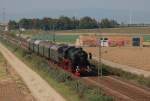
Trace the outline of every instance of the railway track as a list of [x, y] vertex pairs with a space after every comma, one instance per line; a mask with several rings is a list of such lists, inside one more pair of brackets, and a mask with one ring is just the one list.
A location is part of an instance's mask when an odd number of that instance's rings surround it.
[[150, 89], [148, 88], [144, 88], [138, 85], [132, 83], [128, 81], [124, 81], [117, 77], [113, 76], [105, 76], [101, 78], [93, 77], [86, 77], [82, 78], [84, 81], [90, 85], [94, 85], [99, 87], [103, 89], [102, 90], [108, 95], [111, 96], [118, 101], [150, 101]]
[[[93, 85], [101, 88], [105, 93], [107, 95], [111, 96], [118, 101], [150, 101], [150, 88], [143, 88], [143, 87], [136, 84], [134, 84], [128, 81], [125, 81], [118, 77], [114, 76], [103, 76], [101, 79], [101, 76], [98, 80], [98, 77], [82, 77], [81, 80], [82, 80], [89, 85]], [[55, 64], [54, 64], [48, 60], [46, 61], [48, 61], [50, 66], [57, 67], [59, 66]], [[22, 47], [25, 49], [28, 49], [24, 46], [27, 44], [24, 43]]]

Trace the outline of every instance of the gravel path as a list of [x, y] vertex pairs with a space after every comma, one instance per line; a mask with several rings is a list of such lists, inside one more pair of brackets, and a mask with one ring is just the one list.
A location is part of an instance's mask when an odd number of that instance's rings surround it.
[[21, 77], [26, 84], [27, 86], [30, 90], [32, 94], [36, 99], [38, 101], [65, 101], [65, 99], [50, 86], [49, 85], [48, 83], [41, 78], [38, 74], [33, 71], [28, 67], [21, 61], [12, 53], [0, 43], [0, 51], [4, 56], [11, 66], [11, 67], [15, 69], [16, 71]]

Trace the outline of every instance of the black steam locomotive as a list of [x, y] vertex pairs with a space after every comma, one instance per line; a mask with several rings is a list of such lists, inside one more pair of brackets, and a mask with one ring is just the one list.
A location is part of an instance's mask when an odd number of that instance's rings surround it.
[[29, 50], [38, 54], [56, 63], [61, 65], [62, 68], [70, 72], [75, 73], [75, 75], [80, 76], [86, 74], [91, 71], [90, 66], [89, 60], [88, 59], [88, 55], [82, 48], [69, 45], [63, 44], [56, 44], [46, 41], [34, 40], [36, 41], [32, 40], [33, 41], [29, 40], [28, 43], [28, 48]]
[[47, 41], [37, 40], [27, 40], [16, 37], [15, 37], [8, 35], [5, 34], [0, 36], [3, 40], [9, 41], [11, 43], [16, 45], [20, 44], [21, 47], [27, 49], [31, 52], [35, 53], [48, 59], [59, 65], [64, 69], [67, 71], [74, 73], [76, 76], [80, 76], [85, 75], [91, 72], [90, 63], [88, 57], [89, 57], [87, 53], [80, 47], [76, 47], [71, 45], [61, 44], [55, 44], [51, 42]]

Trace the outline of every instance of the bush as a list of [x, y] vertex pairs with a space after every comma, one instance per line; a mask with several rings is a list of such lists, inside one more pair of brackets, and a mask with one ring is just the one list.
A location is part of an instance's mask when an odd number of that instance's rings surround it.
[[[87, 101], [115, 101], [110, 97], [109, 96], [103, 96], [103, 94], [100, 89], [97, 89], [95, 88], [95, 89], [89, 89], [88, 92], [86, 96], [87, 96]], [[99, 95], [100, 93], [101, 95]], [[102, 96], [103, 96], [103, 97]]]
[[[72, 76], [72, 74], [68, 73], [67, 73], [64, 71], [60, 69], [54, 68], [48, 65], [48, 64], [44, 59], [33, 54], [32, 55], [31, 57], [28, 57], [28, 55], [26, 51], [20, 48], [18, 48], [15, 52], [17, 56], [24, 60], [32, 69], [41, 75], [44, 79], [48, 81], [50, 77], [51, 78], [55, 80], [59, 83], [62, 83], [66, 85], [71, 89], [69, 90], [75, 91], [77, 93], [81, 100], [86, 101], [112, 101], [114, 100], [110, 97], [106, 96], [105, 95], [100, 92], [102, 91], [97, 91], [95, 87], [90, 87], [85, 84], [83, 84], [85, 83], [79, 80], [81, 79], [77, 79]], [[13, 45], [9, 43], [6, 43], [4, 42], [5, 45], [13, 51], [13, 50], [17, 48]]]
[[[122, 69], [113, 68], [109, 66], [102, 64], [103, 70], [103, 75], [114, 75], [122, 78], [128, 80], [133, 81], [137, 83], [150, 88], [150, 77], [144, 77], [143, 75], [139, 75], [133, 74], [132, 73], [121, 70]], [[91, 63], [96, 65], [95, 66], [97, 69], [99, 66], [98, 67], [98, 62], [93, 60], [92, 59]]]

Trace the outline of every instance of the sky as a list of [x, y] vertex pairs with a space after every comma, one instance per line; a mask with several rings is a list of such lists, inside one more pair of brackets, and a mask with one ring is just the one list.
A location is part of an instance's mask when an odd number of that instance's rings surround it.
[[132, 23], [150, 23], [150, 8], [149, 3], [150, 5], [150, 0], [0, 0], [0, 20], [1, 22], [3, 18], [2, 16], [3, 8], [6, 8], [5, 13], [6, 11], [6, 19], [9, 20], [18, 20], [22, 18], [34, 18], [53, 17], [58, 17], [62, 15], [71, 16], [81, 17], [86, 16], [90, 16], [97, 19], [107, 18], [114, 19], [120, 22], [130, 23], [130, 15], [132, 19], [131, 18]]

